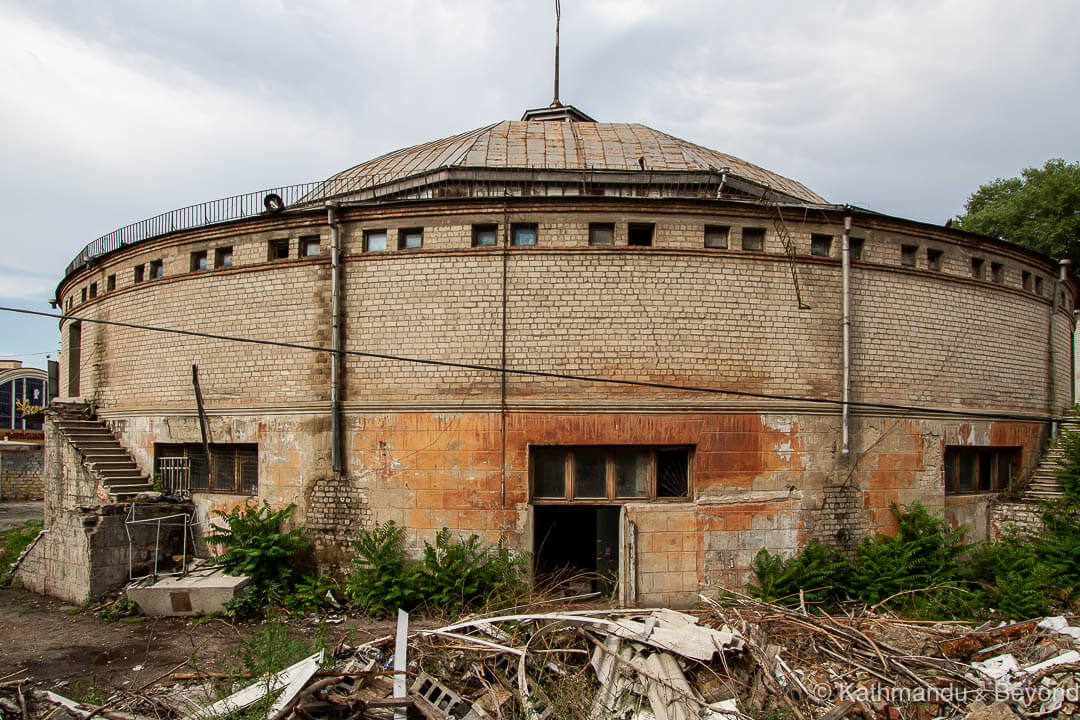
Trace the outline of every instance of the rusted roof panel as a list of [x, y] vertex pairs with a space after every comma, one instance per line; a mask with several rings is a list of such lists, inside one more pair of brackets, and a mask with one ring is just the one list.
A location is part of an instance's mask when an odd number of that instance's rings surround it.
[[638, 124], [576, 122], [505, 121], [447, 138], [396, 151], [346, 170], [330, 179], [340, 190], [356, 189], [401, 179], [445, 167], [491, 168], [572, 169], [640, 171], [643, 158], [645, 171], [698, 171], [721, 170], [810, 202], [821, 203], [824, 199], [800, 183], [735, 157], [706, 148]]

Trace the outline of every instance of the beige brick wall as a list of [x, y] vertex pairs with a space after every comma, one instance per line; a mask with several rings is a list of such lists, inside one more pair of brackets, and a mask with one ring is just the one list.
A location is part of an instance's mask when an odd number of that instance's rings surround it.
[[[504, 446], [498, 373], [348, 356], [343, 373], [345, 474], [334, 478], [329, 461], [329, 363], [327, 354], [83, 324], [83, 396], [94, 399], [146, 471], [151, 469], [154, 443], [199, 441], [190, 366], [197, 363], [213, 441], [259, 443], [259, 499], [298, 504], [297, 520], [312, 529], [323, 561], [336, 565], [348, 558], [348, 540], [359, 526], [391, 519], [407, 527], [407, 543], [414, 552], [443, 525], [532, 548], [528, 472], [529, 447], [536, 444], [682, 444], [694, 446], [693, 497], [682, 503], [633, 504], [630, 513], [639, 530], [639, 602], [691, 602], [696, 592], [745, 584], [756, 551], [793, 552], [812, 536], [850, 547], [871, 529], [893, 527], [889, 504], [919, 501], [956, 519], [969, 512], [944, 497], [941, 462], [947, 443], [1022, 447], [1025, 467], [1038, 451], [1043, 423], [936, 416], [926, 412], [855, 410], [850, 457], [839, 453], [840, 423], [835, 406], [509, 375]], [[503, 266], [506, 262], [508, 367], [812, 398], [840, 398], [841, 356], [839, 237], [827, 258], [809, 257], [810, 234], [840, 230], [820, 217], [790, 223], [805, 311], [796, 307], [790, 267], [768, 218], [745, 209], [728, 214], [658, 204], [656, 213], [610, 202], [558, 213], [537, 199], [534, 206], [446, 206], [441, 213], [408, 204], [345, 215], [343, 281], [346, 348], [356, 351], [495, 366], [501, 355]], [[1054, 382], [1048, 381], [1050, 302], [1021, 288], [1021, 271], [1040, 275], [1049, 293], [1053, 268], [1037, 256], [886, 218], [852, 231], [867, 243], [852, 271], [852, 392], [855, 401], [982, 411], [1044, 413], [1069, 406], [1073, 287], [1055, 319]], [[135, 262], [161, 256], [167, 277], [120, 290], [74, 309], [83, 316], [328, 347], [330, 310], [328, 257], [267, 262], [267, 241], [288, 236], [294, 258], [299, 238], [317, 231], [328, 249], [328, 229], [310, 217], [296, 228], [286, 219], [206, 230], [150, 247], [125, 249], [67, 282], [64, 295], [105, 272], [126, 275]], [[470, 248], [473, 224], [537, 223], [541, 247], [528, 249]], [[764, 254], [701, 248], [704, 225], [729, 225], [734, 249], [743, 226], [769, 227]], [[399, 228], [424, 226], [423, 250], [363, 253], [363, 230], [386, 229], [392, 248]], [[190, 250], [231, 244], [236, 265], [228, 270], [189, 273]], [[626, 248], [626, 222], [655, 222], [654, 248]], [[588, 222], [615, 222], [615, 248], [588, 248]], [[971, 278], [972, 254], [1005, 266], [1003, 284]], [[198, 494], [201, 517], [247, 499], [239, 496]], [[926, 247], [944, 248], [942, 271], [926, 269]], [[919, 245], [915, 269], [900, 267], [902, 244]]]

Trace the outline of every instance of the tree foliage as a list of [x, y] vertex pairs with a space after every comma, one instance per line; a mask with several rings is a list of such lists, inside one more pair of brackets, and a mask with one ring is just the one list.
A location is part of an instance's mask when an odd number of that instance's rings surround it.
[[1020, 177], [1000, 178], [980, 186], [965, 204], [965, 214], [958, 218], [961, 229], [997, 237], [1057, 258], [1072, 258], [1075, 267], [1080, 264], [1080, 162], [1068, 163], [1061, 159], [1051, 159], [1041, 168], [1025, 168]]

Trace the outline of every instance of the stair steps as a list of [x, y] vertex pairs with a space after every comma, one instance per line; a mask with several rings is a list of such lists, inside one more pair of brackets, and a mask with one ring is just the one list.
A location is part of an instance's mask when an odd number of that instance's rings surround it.
[[[1064, 493], [1061, 483], [1055, 472], [1061, 468], [1061, 462], [1064, 457], [1064, 450], [1056, 440], [1043, 454], [1039, 463], [1030, 476], [1027, 488], [1024, 492], [1023, 499], [1028, 502], [1049, 501], [1061, 498]], [[1059, 436], [1065, 432], [1080, 433], [1080, 417], [1070, 415], [1058, 425]]]
[[59, 430], [80, 454], [87, 470], [101, 482], [114, 502], [127, 502], [133, 500], [138, 494], [154, 490], [152, 481], [139, 467], [129, 452], [101, 420], [59, 420], [56, 424]]

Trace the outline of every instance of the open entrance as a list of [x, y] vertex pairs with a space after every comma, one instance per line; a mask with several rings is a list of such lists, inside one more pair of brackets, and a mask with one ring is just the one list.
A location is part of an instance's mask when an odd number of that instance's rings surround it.
[[616, 586], [619, 572], [620, 522], [620, 506], [561, 505], [536, 505], [534, 509], [534, 566], [538, 582], [557, 582], [565, 587], [584, 592], [596, 592], [611, 593]]

